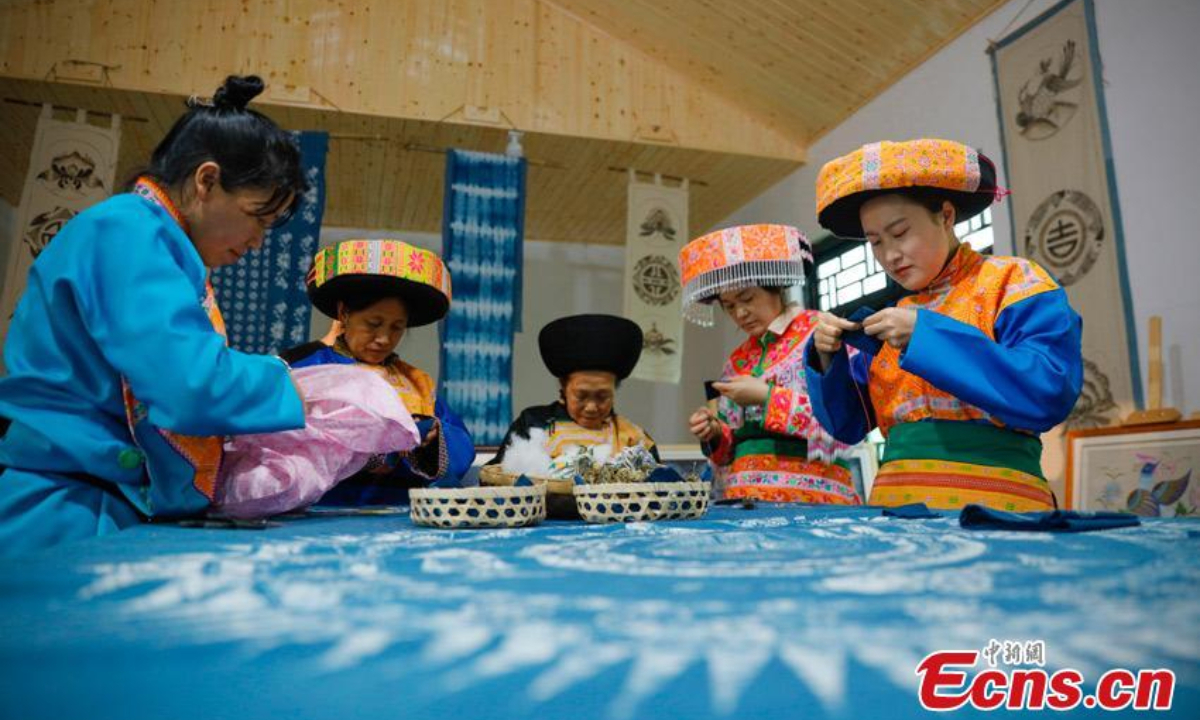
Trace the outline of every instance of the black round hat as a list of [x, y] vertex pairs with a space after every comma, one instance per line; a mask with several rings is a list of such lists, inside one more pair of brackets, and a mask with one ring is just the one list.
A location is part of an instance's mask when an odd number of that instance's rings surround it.
[[562, 379], [574, 372], [588, 370], [613, 372], [619, 380], [627, 378], [632, 372], [640, 357], [643, 346], [643, 332], [637, 324], [623, 317], [601, 314], [584, 314], [561, 318], [548, 323], [539, 333], [538, 342], [542, 358], [551, 374]]
[[329, 317], [337, 318], [338, 304], [354, 297], [382, 298], [397, 297], [403, 301], [408, 312], [408, 327], [417, 327], [435, 322], [446, 316], [451, 302], [451, 284], [449, 272], [436, 254], [400, 241], [399, 240], [347, 240], [321, 249], [316, 255], [306, 281], [308, 295], [314, 306]]

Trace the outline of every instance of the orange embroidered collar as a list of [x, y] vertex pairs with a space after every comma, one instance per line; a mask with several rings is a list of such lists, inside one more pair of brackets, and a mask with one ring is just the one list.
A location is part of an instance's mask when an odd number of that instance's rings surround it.
[[133, 189], [133, 193], [140, 196], [161, 207], [175, 220], [185, 233], [189, 233], [189, 226], [181, 212], [162, 187], [150, 178], [142, 176], [136, 182]]

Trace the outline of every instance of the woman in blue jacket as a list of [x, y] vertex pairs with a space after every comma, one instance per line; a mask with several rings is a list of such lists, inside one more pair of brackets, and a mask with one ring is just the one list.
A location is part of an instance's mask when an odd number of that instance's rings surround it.
[[67, 224], [31, 266], [27, 288], [12, 318], [4, 353], [8, 376], [0, 379], [0, 553], [13, 554], [67, 540], [111, 533], [149, 518], [181, 516], [203, 512], [214, 498], [224, 436], [285, 430], [304, 426], [303, 404], [286, 365], [277, 358], [240, 353], [228, 348], [209, 278], [209, 269], [236, 262], [242, 255], [261, 246], [265, 230], [287, 218], [306, 187], [298, 149], [288, 133], [245, 105], [263, 90], [262, 80], [252, 77], [229, 77], [210, 101], [188, 100], [189, 108], [159, 144], [131, 193], [119, 194], [83, 212]]

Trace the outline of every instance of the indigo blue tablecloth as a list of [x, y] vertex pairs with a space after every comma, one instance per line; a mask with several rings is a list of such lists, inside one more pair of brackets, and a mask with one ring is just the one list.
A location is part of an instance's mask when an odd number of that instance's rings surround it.
[[[267, 530], [206, 530], [152, 525], [0, 563], [0, 718], [235, 718], [246, 720], [325, 718], [689, 718], [902, 718], [927, 716], [918, 703], [916, 665], [933, 650], [983, 649], [992, 642], [1044, 642], [1046, 668], [1075, 667], [1091, 682], [1111, 668], [1170, 668], [1178, 676], [1173, 710], [1118, 715], [1200, 718], [1200, 526], [1179, 520], [1148, 521], [1141, 527], [1072, 535], [963, 530], [955, 513], [932, 519], [887, 519], [876, 509], [760, 505], [753, 509], [717, 507], [702, 521], [601, 526], [556, 522], [521, 530], [449, 532], [413, 527], [406, 513], [288, 519]], [[1080, 709], [1071, 715], [1114, 716]]]

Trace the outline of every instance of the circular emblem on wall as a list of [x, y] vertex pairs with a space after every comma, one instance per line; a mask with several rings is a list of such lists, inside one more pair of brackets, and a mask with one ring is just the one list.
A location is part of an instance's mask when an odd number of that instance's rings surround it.
[[649, 255], [640, 259], [635, 266], [632, 277], [635, 292], [642, 301], [650, 305], [663, 306], [672, 302], [680, 293], [680, 283], [677, 269], [674, 263], [663, 255]]
[[1098, 206], [1084, 193], [1073, 190], [1061, 190], [1050, 195], [1039, 205], [1030, 218], [1025, 231], [1025, 255], [1042, 264], [1065, 286], [1071, 285], [1089, 272], [1099, 256], [1105, 233], [1103, 214]]

